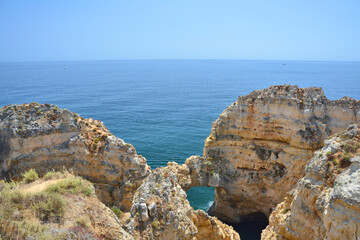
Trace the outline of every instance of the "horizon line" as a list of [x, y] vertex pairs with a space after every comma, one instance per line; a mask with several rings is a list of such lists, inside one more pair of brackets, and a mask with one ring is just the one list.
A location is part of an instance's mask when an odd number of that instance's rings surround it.
[[48, 62], [81, 62], [104, 61], [151, 61], [174, 60], [189, 60], [189, 61], [193, 60], [197, 61], [201, 60], [206, 61], [206, 60], [215, 61], [266, 61], [277, 61], [300, 62], [341, 62], [356, 63], [360, 63], [360, 60], [311, 60], [289, 59], [251, 59], [231, 58], [125, 58], [121, 59], [92, 59], [64, 60], [16, 60], [4, 61], [0, 61], [0, 63], [25, 63]]

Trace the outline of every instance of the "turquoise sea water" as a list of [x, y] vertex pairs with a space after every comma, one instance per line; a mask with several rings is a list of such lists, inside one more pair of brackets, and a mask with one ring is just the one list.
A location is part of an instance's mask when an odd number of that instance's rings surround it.
[[[323, 88], [328, 99], [337, 99], [346, 95], [360, 100], [360, 62], [311, 62], [289, 61], [251, 61], [229, 60], [124, 60], [122, 61], [89, 61], [14, 63], [0, 63], [0, 106], [35, 102], [56, 104], [62, 108], [66, 108], [81, 115], [103, 121], [112, 133], [135, 146], [138, 153], [146, 157], [149, 165], [153, 168], [166, 165], [169, 160], [183, 163], [190, 155], [202, 155], [204, 141], [211, 131], [211, 124], [227, 106], [236, 100], [238, 96], [247, 94], [254, 90], [265, 88], [276, 84], [295, 84], [301, 87], [317, 86]], [[213, 200], [213, 189], [203, 187], [191, 189], [188, 193], [188, 199], [195, 208], [207, 209]]]

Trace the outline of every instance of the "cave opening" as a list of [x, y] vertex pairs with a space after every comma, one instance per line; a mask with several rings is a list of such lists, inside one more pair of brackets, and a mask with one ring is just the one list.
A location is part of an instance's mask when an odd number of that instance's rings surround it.
[[262, 231], [263, 230], [267, 227], [269, 223], [267, 217], [264, 213], [260, 212], [256, 212], [243, 217], [243, 221], [239, 223], [232, 223], [224, 221], [224, 223], [225, 223], [233, 227], [235, 231], [239, 233], [241, 240], [260, 240]]
[[[262, 231], [267, 227], [269, 223], [267, 217], [264, 213], [260, 212], [256, 212], [240, 218], [243, 220], [239, 223], [233, 223], [225, 221], [219, 217], [217, 218], [228, 225], [233, 226], [234, 230], [238, 232], [242, 240], [260, 240]], [[215, 195], [215, 187], [199, 186], [198, 187], [194, 187], [187, 191], [187, 198], [191, 205], [195, 210], [200, 209], [206, 211], [210, 208], [214, 201]]]

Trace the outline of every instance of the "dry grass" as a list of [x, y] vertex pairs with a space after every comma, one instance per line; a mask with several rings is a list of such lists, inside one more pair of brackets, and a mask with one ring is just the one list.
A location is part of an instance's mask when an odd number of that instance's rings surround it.
[[[20, 233], [23, 239], [69, 239], [71, 233], [67, 230], [55, 229], [57, 232], [56, 234], [51, 226], [55, 224], [61, 226], [64, 214], [67, 209], [67, 205], [65, 198], [70, 195], [79, 195], [86, 197], [93, 194], [93, 186], [88, 182], [67, 172], [49, 172], [43, 178], [39, 179], [35, 170], [32, 169], [22, 175], [25, 177], [19, 182], [1, 182], [0, 195], [0, 236], [3, 227], [2, 223], [11, 223], [11, 231], [7, 225], [6, 232], [10, 232], [5, 237], [3, 234], [3, 239], [12, 239]], [[74, 228], [78, 225], [84, 227], [89, 225], [90, 220], [85, 217], [74, 222]]]
[[328, 184], [333, 185], [336, 177], [339, 174], [352, 163], [349, 160], [355, 156], [360, 155], [360, 137], [358, 134], [358, 136], [343, 142], [340, 147], [336, 152], [332, 152], [330, 151], [326, 153], [326, 161], [327, 161], [325, 165], [325, 175]]
[[25, 183], [29, 183], [34, 181], [38, 179], [39, 179], [39, 177], [36, 171], [34, 170], [36, 169], [30, 169], [30, 170], [22, 174], [23, 178], [23, 180]]

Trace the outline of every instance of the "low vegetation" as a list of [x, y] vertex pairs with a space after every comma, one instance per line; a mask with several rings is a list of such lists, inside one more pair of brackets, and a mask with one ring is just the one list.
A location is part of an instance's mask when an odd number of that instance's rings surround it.
[[71, 178], [67, 178], [58, 180], [57, 182], [48, 186], [45, 191], [50, 193], [67, 194], [78, 194], [80, 193], [85, 195], [86, 196], [90, 196], [93, 192], [91, 186], [87, 186], [85, 181], [79, 177], [75, 177]]
[[[41, 180], [33, 168], [23, 174], [23, 179], [18, 182], [13, 181], [9, 182], [0, 181], [0, 239], [67, 239], [72, 234], [68, 231], [62, 231], [56, 232], [51, 228], [52, 224], [61, 224], [67, 207], [65, 197], [72, 195], [79, 195], [87, 197], [94, 193], [92, 185], [88, 182], [67, 172], [56, 172], [52, 171], [47, 173]], [[74, 229], [90, 226], [90, 220], [85, 216], [74, 221]], [[52, 182], [43, 189], [37, 190], [28, 190], [51, 180]]]
[[77, 219], [76, 223], [81, 226], [85, 227], [89, 227], [90, 223], [90, 221], [88, 217], [84, 216], [82, 217], [81, 217], [78, 219]]
[[118, 207], [114, 206], [110, 208], [112, 209], [111, 210], [118, 216], [116, 217], [121, 217], [123, 213]]
[[[340, 148], [335, 151], [328, 151], [326, 154], [326, 162], [325, 167], [326, 171], [325, 176], [327, 178], [327, 182], [332, 185], [334, 182], [336, 175], [340, 174], [341, 172], [351, 164], [350, 159], [360, 154], [360, 137], [358, 136], [343, 142], [340, 146]], [[319, 155], [321, 157], [322, 157], [322, 153], [321, 156]]]
[[38, 179], [39, 177], [37, 173], [34, 169], [30, 169], [30, 170], [24, 173], [23, 173], [22, 177], [23, 175], [23, 181], [27, 183], [33, 182], [34, 181]]

